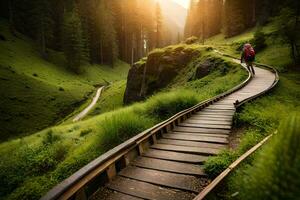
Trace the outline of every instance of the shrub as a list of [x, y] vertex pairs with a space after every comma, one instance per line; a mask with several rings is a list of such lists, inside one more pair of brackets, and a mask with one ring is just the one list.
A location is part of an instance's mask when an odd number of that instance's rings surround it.
[[213, 178], [217, 176], [221, 173], [235, 160], [237, 156], [232, 152], [228, 150], [226, 150], [217, 156], [213, 157], [210, 157], [205, 163], [204, 169], [206, 173], [207, 173], [209, 177]]
[[46, 134], [43, 139], [43, 144], [47, 145], [48, 144], [52, 144], [60, 139], [58, 135], [53, 134], [53, 130], [51, 128]]
[[179, 90], [179, 91], [167, 93], [163, 93], [150, 98], [146, 107], [146, 114], [154, 117], [155, 118], [163, 120], [168, 118], [177, 113], [183, 110], [191, 107], [197, 104], [198, 100], [196, 94], [192, 92], [184, 90]]
[[141, 116], [137, 114], [132, 110], [126, 112], [122, 111], [115, 114], [108, 118], [102, 123], [102, 127], [103, 131], [100, 136], [101, 137], [100, 141], [101, 148], [105, 150], [108, 150], [125, 141], [131, 137], [145, 130], [150, 127], [154, 124], [153, 119], [150, 118], [145, 116], [141, 121]]
[[266, 199], [299, 199], [300, 193], [300, 117], [299, 113], [297, 114], [293, 114], [289, 119], [284, 121], [279, 128], [278, 133], [262, 151], [257, 156], [253, 162], [255, 166], [249, 167], [245, 170], [240, 172], [244, 175], [242, 179], [234, 179], [233, 185], [241, 190], [239, 198], [242, 199], [255, 199], [259, 200]]
[[93, 131], [92, 129], [85, 129], [80, 132], [80, 137], [82, 137], [86, 135], [87, 135]]
[[186, 44], [192, 44], [197, 43], [199, 39], [195, 36], [194, 36], [187, 38], [185, 41]]
[[254, 34], [254, 37], [252, 42], [256, 51], [258, 52], [262, 50], [267, 46], [266, 43], [266, 36], [264, 32], [263, 32], [261, 28], [258, 28]]

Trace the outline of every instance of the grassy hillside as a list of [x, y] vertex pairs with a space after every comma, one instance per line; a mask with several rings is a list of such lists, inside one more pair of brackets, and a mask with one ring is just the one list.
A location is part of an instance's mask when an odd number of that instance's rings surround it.
[[87, 100], [99, 85], [105, 84], [105, 81], [114, 81], [126, 78], [129, 67], [127, 64], [120, 62], [113, 68], [106, 66], [93, 65], [85, 66], [85, 72], [81, 75], [77, 75], [67, 70], [63, 54], [49, 50], [49, 57], [47, 61], [41, 58], [34, 42], [20, 34], [16, 37], [11, 35], [8, 29], [6, 21], [0, 21], [0, 33], [5, 39], [0, 41], [0, 113], [1, 111], [0, 120], [1, 124], [0, 129], [0, 141], [6, 140], [12, 138], [27, 135], [54, 124], [59, 121]]
[[[192, 46], [184, 46], [184, 48], [198, 48], [201, 53], [201, 57], [202, 61], [208, 59], [213, 60], [217, 60], [218, 65], [214, 66], [209, 75], [201, 79], [189, 81], [179, 86], [174, 86], [149, 98], [145, 102], [139, 103], [113, 111], [105, 113], [81, 122], [53, 127], [24, 138], [10, 141], [0, 145], [0, 176], [1, 182], [0, 199], [37, 199], [48, 190], [56, 184], [64, 179], [98, 156], [129, 138], [163, 120], [182, 110], [190, 107], [201, 101], [216, 95], [235, 86], [247, 78], [247, 73], [238, 65], [227, 60], [223, 60], [210, 49], [196, 45]], [[105, 109], [105, 102], [112, 100], [114, 102], [119, 102], [121, 95], [112, 98], [113, 91], [124, 87], [124, 83], [120, 82], [112, 85], [112, 91], [108, 90], [104, 93], [100, 109]], [[15, 152], [10, 155], [9, 152]]]
[[[283, 42], [281, 38], [278, 36], [276, 27], [274, 21], [265, 26], [261, 27], [266, 36], [266, 42], [267, 48], [264, 49], [258, 52], [256, 59], [257, 62], [266, 63], [270, 65], [276, 66], [279, 71], [286, 71], [288, 67], [292, 64], [291, 54], [289, 49], [289, 45]], [[205, 44], [211, 45], [225, 53], [239, 57], [240, 57], [241, 53], [241, 46], [246, 43], [252, 41], [255, 32], [257, 29], [256, 27], [244, 32], [244, 33], [234, 37], [229, 38], [225, 38], [223, 34], [218, 35], [208, 39]]]

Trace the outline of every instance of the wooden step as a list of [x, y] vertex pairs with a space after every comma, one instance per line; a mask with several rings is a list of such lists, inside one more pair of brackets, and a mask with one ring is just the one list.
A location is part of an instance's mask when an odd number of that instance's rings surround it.
[[150, 149], [142, 155], [145, 157], [156, 158], [167, 160], [182, 162], [199, 164], [204, 162], [206, 161], [208, 157], [206, 156], [198, 155], [183, 153], [175, 152], [160, 150], [152, 149]]
[[157, 141], [158, 144], [165, 144], [181, 146], [190, 146], [199, 147], [210, 148], [223, 149], [227, 148], [227, 145], [223, 144], [216, 143], [200, 142], [187, 140], [177, 139], [165, 139], [163, 138]]
[[160, 187], [162, 186], [155, 185], [148, 183], [140, 181], [133, 180], [126, 178], [121, 177], [117, 177], [114, 181], [109, 184], [108, 183], [108, 188], [126, 194], [145, 199], [154, 200], [182, 200], [184, 199], [191, 200], [197, 195], [195, 195], [191, 193], [178, 190], [176, 190]]
[[176, 126], [173, 130], [173, 131], [182, 132], [200, 133], [205, 133], [209, 134], [207, 133], [216, 134], [229, 134], [230, 132], [230, 130], [220, 129], [212, 129], [204, 128], [190, 127], [186, 127]]
[[216, 112], [205, 111], [201, 111], [201, 112], [196, 113], [193, 115], [201, 115], [199, 116], [205, 115], [216, 116], [223, 117], [221, 116], [226, 117], [233, 117], [234, 115], [234, 113]]
[[178, 146], [174, 145], [162, 144], [155, 144], [150, 147], [153, 149], [163, 150], [170, 151], [184, 153], [190, 153], [200, 155], [215, 155], [219, 153], [221, 151], [218, 149], [210, 148], [194, 147]]
[[184, 140], [189, 141], [207, 142], [210, 143], [227, 144], [228, 144], [228, 139], [226, 138], [216, 137], [210, 136], [212, 137], [197, 135], [193, 135], [175, 134], [165, 134], [164, 133], [163, 138], [170, 139]]
[[203, 170], [199, 165], [183, 163], [179, 162], [169, 161], [158, 159], [143, 157], [139, 157], [131, 164], [134, 166], [150, 169], [162, 171], [177, 173], [182, 174], [190, 175], [205, 176], [205, 174]]
[[96, 192], [93, 196], [88, 199], [91, 200], [143, 200], [143, 198], [140, 198], [125, 194], [115, 191], [111, 190], [107, 188], [102, 188]]
[[200, 120], [213, 121], [221, 121], [232, 122], [233, 117], [231, 116], [222, 116], [214, 115], [216, 116], [210, 115], [191, 115], [193, 116], [188, 119]]
[[228, 134], [223, 134], [209, 133], [205, 134], [207, 133], [199, 133], [187, 132], [183, 132], [171, 131], [165, 134], [181, 134], [186, 135], [199, 136], [214, 137], [227, 138], [229, 137]]
[[224, 125], [210, 124], [194, 123], [190, 123], [186, 122], [184, 123], [180, 123], [180, 125], [178, 126], [185, 127], [201, 128], [216, 129], [220, 129], [231, 130], [231, 125]]
[[232, 121], [226, 121], [222, 120], [224, 121], [218, 120], [204, 120], [204, 119], [202, 120], [190, 118], [185, 121], [183, 122], [188, 123], [203, 124], [219, 125], [231, 125], [232, 123]]
[[220, 111], [227, 111], [225, 112], [230, 111], [235, 111], [235, 108], [232, 106], [208, 106], [210, 107], [206, 107], [205, 110]]
[[169, 188], [179, 189], [196, 193], [199, 192], [203, 185], [202, 184], [200, 179], [196, 177], [188, 175], [185, 175], [173, 173], [147, 169], [137, 167], [129, 166], [128, 167], [122, 170], [119, 174], [119, 175], [124, 177], [149, 183], [151, 183], [165, 187], [171, 187]]

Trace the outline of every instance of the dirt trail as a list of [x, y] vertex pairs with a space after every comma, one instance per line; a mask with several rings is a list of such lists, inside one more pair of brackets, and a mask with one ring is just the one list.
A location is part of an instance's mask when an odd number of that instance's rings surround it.
[[94, 96], [93, 100], [89, 106], [85, 108], [82, 112], [75, 116], [75, 119], [74, 117], [73, 122], [75, 122], [79, 121], [84, 118], [93, 107], [94, 107], [98, 100], [101, 95], [102, 92], [104, 88], [104, 86], [100, 88], [97, 91], [96, 95]]

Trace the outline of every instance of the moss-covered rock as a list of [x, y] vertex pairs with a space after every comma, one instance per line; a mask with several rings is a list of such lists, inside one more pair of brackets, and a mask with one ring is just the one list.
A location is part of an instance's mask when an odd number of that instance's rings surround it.
[[196, 48], [189, 47], [188, 45], [181, 45], [177, 46], [173, 46], [162, 49], [157, 49], [150, 53], [149, 54], [147, 59], [144, 59], [138, 62], [133, 65], [129, 72], [127, 81], [127, 85], [124, 97], [124, 103], [127, 104], [137, 101], [143, 100], [146, 97], [163, 88], [167, 86], [175, 77], [179, 75], [180, 71], [184, 68], [190, 63], [193, 58], [200, 56], [200, 50]]

